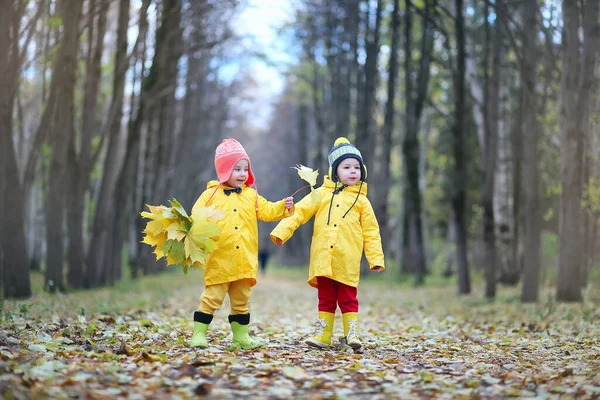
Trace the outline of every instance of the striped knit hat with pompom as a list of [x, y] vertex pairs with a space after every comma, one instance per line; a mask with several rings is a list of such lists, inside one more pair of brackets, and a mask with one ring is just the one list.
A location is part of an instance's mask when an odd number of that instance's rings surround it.
[[330, 151], [328, 157], [329, 167], [329, 176], [334, 182], [338, 182], [337, 169], [340, 162], [347, 158], [354, 158], [359, 161], [361, 170], [361, 181], [366, 181], [367, 173], [360, 151], [345, 137], [338, 137], [334, 143], [334, 145]]

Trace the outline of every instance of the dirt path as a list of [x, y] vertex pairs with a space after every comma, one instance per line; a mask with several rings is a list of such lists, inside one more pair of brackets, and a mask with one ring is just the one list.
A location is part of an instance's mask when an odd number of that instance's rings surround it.
[[[341, 316], [336, 316], [335, 345], [329, 350], [315, 350], [304, 345], [302, 340], [312, 333], [316, 309], [316, 291], [303, 282], [280, 277], [268, 276], [259, 280], [252, 298], [252, 331], [269, 342], [265, 347], [254, 351], [240, 351], [232, 348], [228, 322], [228, 302], [215, 316], [208, 335], [211, 346], [205, 350], [190, 349], [186, 344], [191, 335], [192, 317], [202, 289], [191, 284], [163, 288], [169, 295], [162, 297], [141, 293], [123, 293], [123, 296], [138, 296], [146, 306], [117, 313], [88, 316], [61, 315], [56, 304], [46, 305], [46, 312], [16, 315], [0, 329], [0, 396], [22, 398], [187, 398], [203, 395], [213, 398], [365, 398], [372, 399], [385, 398], [528, 397], [557, 398], [566, 396], [597, 399], [600, 394], [600, 361], [599, 308], [592, 304], [581, 306], [523, 306], [513, 301], [503, 304], [488, 305], [457, 298], [452, 288], [419, 290], [394, 288], [388, 285], [362, 284], [359, 290], [361, 335], [366, 348], [360, 355], [340, 345], [337, 339], [342, 335]], [[82, 300], [63, 298], [62, 303]]]

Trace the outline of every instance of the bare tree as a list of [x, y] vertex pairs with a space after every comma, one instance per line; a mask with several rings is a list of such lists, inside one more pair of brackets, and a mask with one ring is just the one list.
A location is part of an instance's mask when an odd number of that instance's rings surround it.
[[[359, 90], [359, 96], [357, 122], [356, 145], [360, 150], [365, 160], [374, 164], [374, 146], [378, 130], [374, 129], [375, 124], [373, 120], [375, 111], [376, 97], [376, 87], [378, 80], [378, 71], [377, 67], [380, 49], [380, 35], [383, 3], [382, 5], [382, 0], [378, 0], [376, 5], [374, 26], [370, 19], [368, 11], [365, 21], [366, 33], [366, 57], [363, 76], [362, 75], [361, 80], [364, 84], [363, 90]], [[369, 1], [366, 7], [370, 10]]]
[[[497, 269], [496, 230], [494, 207], [494, 195], [496, 168], [500, 105], [500, 87], [503, 57], [504, 53], [503, 38], [503, 27], [499, 21], [503, 20], [505, 11], [503, 0], [496, 0], [496, 9], [497, 21], [494, 26], [492, 69], [492, 75], [490, 79], [489, 89], [486, 93], [490, 100], [486, 102], [486, 130], [484, 152], [484, 163], [485, 179], [483, 196], [484, 218], [484, 236], [486, 256], [486, 298], [494, 298], [496, 293]], [[488, 12], [485, 16], [488, 26]]]
[[388, 249], [391, 247], [388, 211], [388, 198], [390, 186], [390, 165], [392, 146], [392, 135], [394, 131], [396, 115], [395, 105], [397, 77], [398, 73], [398, 53], [400, 42], [400, 7], [399, 0], [394, 0], [391, 23], [392, 30], [391, 37], [391, 45], [390, 58], [388, 64], [387, 98], [385, 106], [385, 117], [382, 129], [380, 168], [376, 178], [376, 195], [373, 200], [374, 208], [380, 227], [384, 250], [384, 253], [388, 253]]
[[410, 0], [405, 1], [405, 89], [406, 93], [405, 100], [406, 131], [402, 146], [406, 176], [406, 180], [404, 188], [404, 205], [402, 271], [416, 274], [416, 284], [422, 284], [427, 271], [423, 240], [422, 207], [422, 198], [419, 186], [419, 162], [420, 152], [419, 137], [420, 123], [427, 95], [430, 77], [430, 67], [433, 44], [433, 24], [431, 18], [432, 8], [433, 10], [437, 2], [431, 0], [425, 1], [425, 9], [423, 19], [423, 31], [421, 39], [421, 54], [417, 79], [417, 87], [413, 90], [412, 39], [412, 4]]
[[[564, 0], [562, 9], [564, 21], [563, 36], [563, 51], [561, 111], [563, 138], [561, 145], [561, 180], [562, 186], [559, 231], [560, 240], [559, 269], [557, 284], [557, 300], [582, 302], [582, 276], [584, 232], [583, 215], [581, 204], [583, 193], [583, 158], [584, 154], [583, 143], [585, 131], [589, 126], [590, 91], [593, 86], [594, 72], [600, 45], [598, 17], [600, 4], [593, 1], [586, 1], [581, 8], [578, 2]], [[583, 42], [580, 41], [580, 28], [583, 28]], [[583, 20], [583, 27], [578, 21]]]
[[21, 50], [19, 46], [20, 40], [21, 22], [26, 4], [22, 1], [0, 1], [0, 143], [2, 163], [0, 170], [0, 189], [2, 193], [0, 197], [1, 230], [0, 239], [0, 265], [2, 297], [12, 298], [23, 298], [31, 296], [31, 289], [24, 228], [25, 218], [25, 199], [23, 186], [20, 180], [17, 158], [13, 141], [13, 116], [16, 94], [18, 90], [19, 72], [29, 39], [25, 38], [25, 43]]
[[53, 72], [56, 76], [56, 100], [60, 107], [56, 107], [54, 111], [50, 140], [52, 149], [52, 159], [50, 165], [48, 188], [48, 195], [46, 203], [46, 237], [48, 248], [46, 259], [45, 287], [51, 292], [65, 290], [63, 274], [64, 258], [64, 231], [66, 196], [68, 184], [67, 151], [69, 144], [73, 139], [75, 110], [74, 97], [79, 39], [78, 27], [82, 11], [82, 2], [72, 2], [64, 0], [58, 2], [57, 6], [63, 22], [63, 32], [59, 54]]
[[524, 4], [524, 17], [522, 75], [524, 123], [523, 127], [524, 143], [524, 176], [523, 180], [524, 208], [524, 229], [523, 234], [524, 260], [524, 270], [521, 297], [522, 302], [534, 302], [538, 300], [541, 242], [540, 186], [540, 179], [538, 162], [539, 158], [539, 132], [540, 128], [537, 123], [536, 86], [537, 47], [536, 42], [538, 22], [537, 17], [538, 9], [537, 0], [527, 0]]
[[454, 92], [455, 110], [454, 125], [452, 130], [453, 138], [454, 172], [451, 199], [456, 225], [456, 247], [457, 265], [458, 285], [460, 295], [471, 293], [469, 267], [467, 256], [467, 249], [466, 204], [466, 189], [467, 181], [465, 139], [464, 127], [465, 103], [465, 45], [463, 0], [455, 0], [455, 20], [457, 55], [457, 66], [454, 79]]
[[90, 185], [91, 175], [97, 155], [92, 153], [92, 139], [98, 128], [98, 98], [101, 76], [101, 62], [103, 51], [109, 5], [108, 0], [91, 0], [88, 5], [88, 19], [87, 24], [88, 36], [84, 99], [79, 139], [73, 135], [68, 146], [68, 168], [70, 176], [67, 197], [67, 224], [69, 235], [68, 262], [69, 267], [67, 277], [68, 285], [75, 288], [80, 288], [84, 286], [85, 249], [83, 225], [86, 207], [86, 194]]
[[[119, 16], [117, 32], [117, 48], [113, 78], [112, 96], [108, 118], [105, 123], [107, 127], [107, 143], [102, 176], [96, 202], [97, 206], [95, 210], [91, 241], [94, 245], [90, 247], [87, 258], [87, 266], [85, 280], [85, 287], [98, 287], [107, 281], [106, 269], [112, 254], [111, 239], [115, 229], [112, 223], [115, 211], [113, 201], [117, 179], [118, 170], [122, 162], [118, 157], [119, 140], [123, 110], [123, 100], [126, 74], [129, 63], [127, 34], [129, 19], [130, 0], [119, 0]], [[140, 11], [140, 28], [139, 37], [144, 37], [147, 24], [146, 14], [150, 1], [145, 0]]]

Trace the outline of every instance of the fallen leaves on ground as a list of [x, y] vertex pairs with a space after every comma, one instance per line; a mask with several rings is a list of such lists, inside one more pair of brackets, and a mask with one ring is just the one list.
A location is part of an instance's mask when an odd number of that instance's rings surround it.
[[40, 304], [41, 298], [33, 298], [31, 309], [11, 303], [15, 310], [0, 328], [0, 394], [6, 398], [187, 398], [201, 396], [230, 399], [252, 397], [280, 399], [301, 398], [492, 398], [525, 397], [548, 398], [598, 398], [600, 391], [600, 313], [597, 302], [578, 305], [522, 305], [515, 301], [488, 304], [454, 296], [454, 288], [410, 289], [378, 284], [360, 284], [360, 332], [365, 348], [357, 354], [342, 341], [341, 315], [336, 316], [334, 345], [328, 350], [311, 349], [302, 343], [312, 332], [317, 303], [315, 290], [300, 282], [278, 276], [261, 278], [253, 292], [251, 333], [269, 341], [265, 347], [247, 352], [233, 347], [227, 317], [229, 306], [227, 300], [210, 325], [208, 349], [195, 349], [188, 346], [192, 331], [192, 317], [201, 293], [201, 286], [191, 284], [189, 279], [176, 287], [171, 280], [168, 296], [154, 297], [155, 303], [116, 312], [79, 315], [77, 308], [59, 306], [85, 298], [85, 292], [53, 299], [54, 304]]

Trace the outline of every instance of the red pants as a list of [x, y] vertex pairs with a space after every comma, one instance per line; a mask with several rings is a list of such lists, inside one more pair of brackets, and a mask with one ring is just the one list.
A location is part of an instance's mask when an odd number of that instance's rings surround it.
[[357, 288], [336, 281], [329, 278], [317, 276], [318, 292], [318, 298], [319, 302], [318, 306], [318, 310], [323, 312], [336, 313], [338, 303], [342, 313], [353, 312], [358, 312]]

